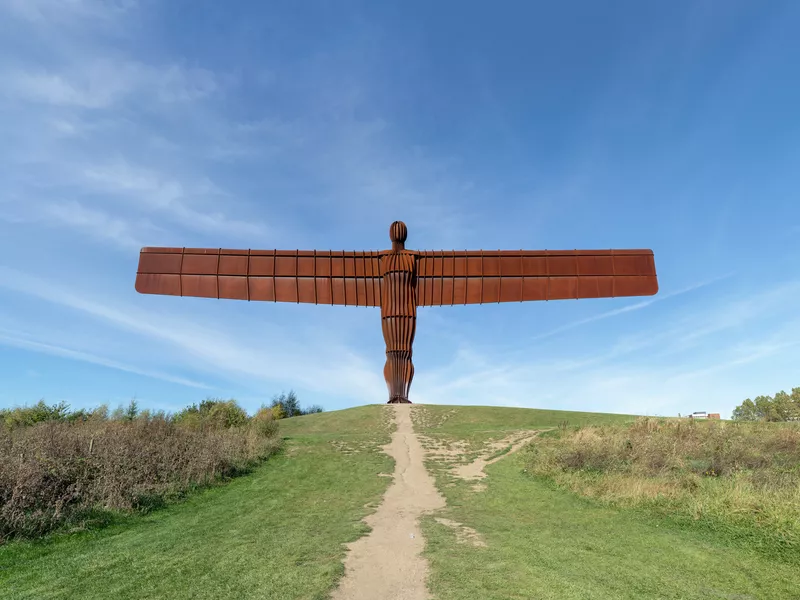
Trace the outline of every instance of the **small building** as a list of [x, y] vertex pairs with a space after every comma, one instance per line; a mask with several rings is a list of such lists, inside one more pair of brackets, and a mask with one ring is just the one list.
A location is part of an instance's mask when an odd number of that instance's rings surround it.
[[719, 413], [709, 413], [708, 416], [709, 419], [715, 419], [719, 420], [721, 418]]

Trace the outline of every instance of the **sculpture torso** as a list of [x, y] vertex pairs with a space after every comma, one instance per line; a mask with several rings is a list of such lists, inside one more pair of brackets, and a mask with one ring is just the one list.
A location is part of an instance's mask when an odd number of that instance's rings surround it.
[[388, 253], [380, 258], [381, 274], [383, 281], [383, 291], [381, 307], [382, 317], [416, 317], [415, 253], [406, 251]]
[[413, 252], [398, 249], [381, 256], [380, 262], [383, 287], [381, 308], [382, 328], [385, 341], [387, 359], [383, 370], [390, 396], [390, 403], [408, 403], [408, 393], [413, 376], [412, 351], [416, 322], [416, 297], [415, 272], [416, 258]]

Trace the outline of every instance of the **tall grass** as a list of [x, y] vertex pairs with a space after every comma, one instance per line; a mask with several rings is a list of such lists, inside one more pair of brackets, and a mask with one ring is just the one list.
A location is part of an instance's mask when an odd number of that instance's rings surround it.
[[141, 415], [109, 420], [104, 414], [69, 420], [49, 420], [29, 425], [0, 427], [0, 543], [12, 537], [36, 537], [57, 529], [84, 527], [107, 519], [109, 515], [119, 511], [146, 511], [188, 491], [246, 471], [279, 449], [278, 427], [269, 409], [262, 409], [257, 415], [229, 426], [224, 420], [204, 422], [196, 419], [182, 422], [167, 415]]
[[788, 551], [798, 552], [800, 548], [800, 423], [748, 423], [641, 418], [633, 424], [571, 428], [564, 426], [542, 437], [528, 448], [527, 470], [536, 475], [544, 476], [578, 493], [620, 506], [650, 508], [679, 519], [699, 521], [716, 528], [734, 528]]

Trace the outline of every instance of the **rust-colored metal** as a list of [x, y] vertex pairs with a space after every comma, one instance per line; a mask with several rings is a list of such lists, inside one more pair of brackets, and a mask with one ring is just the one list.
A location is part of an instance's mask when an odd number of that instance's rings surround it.
[[386, 351], [384, 373], [389, 393], [389, 403], [408, 403], [409, 390], [413, 376], [412, 349], [415, 333], [417, 307], [609, 297], [647, 296], [657, 294], [658, 285], [653, 252], [649, 250], [437, 251], [406, 251], [407, 226], [398, 220], [390, 227], [391, 250], [381, 251], [355, 251], [249, 250], [194, 248], [145, 248], [141, 250], [135, 286], [138, 293], [242, 300], [380, 307]]

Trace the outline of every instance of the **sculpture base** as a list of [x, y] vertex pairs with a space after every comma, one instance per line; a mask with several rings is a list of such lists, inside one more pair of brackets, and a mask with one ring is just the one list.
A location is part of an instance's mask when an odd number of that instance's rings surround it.
[[411, 403], [407, 398], [399, 397], [395, 397], [390, 399], [387, 403], [390, 404], [397, 404], [406, 403], [410, 404]]

